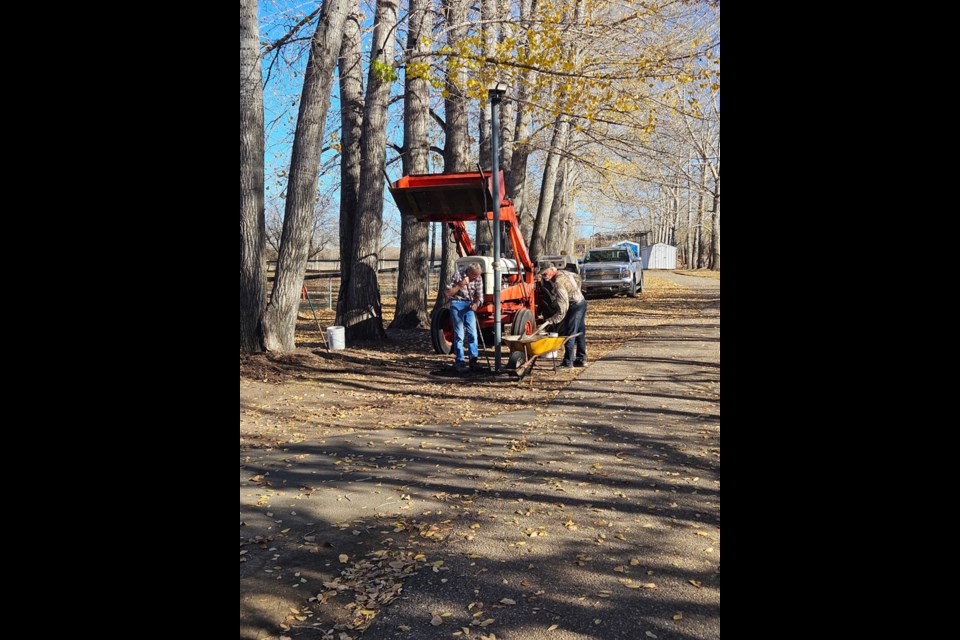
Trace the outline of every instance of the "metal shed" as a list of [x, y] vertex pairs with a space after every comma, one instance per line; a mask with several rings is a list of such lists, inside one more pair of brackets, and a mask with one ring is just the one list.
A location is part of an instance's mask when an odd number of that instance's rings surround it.
[[644, 269], [677, 269], [677, 247], [663, 243], [658, 243], [653, 245], [648, 246], [641, 248], [641, 254], [642, 264]]

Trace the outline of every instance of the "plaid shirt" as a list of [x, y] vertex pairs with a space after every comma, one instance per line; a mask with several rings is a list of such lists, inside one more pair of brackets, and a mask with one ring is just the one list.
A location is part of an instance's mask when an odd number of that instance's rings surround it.
[[[451, 297], [451, 301], [455, 300], [471, 302], [475, 304], [479, 307], [483, 305], [483, 281], [482, 276], [468, 282], [467, 286], [460, 289]], [[451, 279], [447, 285], [447, 289], [457, 286], [466, 276], [466, 269], [460, 269]]]

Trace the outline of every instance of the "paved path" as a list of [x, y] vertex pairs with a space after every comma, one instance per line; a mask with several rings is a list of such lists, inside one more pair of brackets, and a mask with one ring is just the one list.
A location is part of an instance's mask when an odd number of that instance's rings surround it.
[[[299, 607], [341, 573], [340, 552], [353, 561], [379, 549], [418, 551], [421, 540], [406, 534], [434, 527], [443, 541], [422, 547], [428, 566], [407, 580], [401, 596], [375, 619], [364, 639], [441, 640], [466, 627], [475, 639], [493, 633], [498, 640], [558, 640], [711, 639], [720, 637], [720, 351], [719, 280], [657, 273], [687, 287], [683, 302], [690, 311], [680, 319], [661, 322], [589, 366], [547, 409], [514, 411], [454, 428], [360, 432], [337, 441], [305, 443], [257, 456], [241, 468], [241, 505], [264, 499], [277, 509], [241, 510], [241, 546], [256, 535], [270, 536], [241, 567], [241, 595], [245, 580], [283, 586], [285, 597], [261, 599], [248, 583], [246, 628], [241, 597], [241, 638], [269, 638], [266, 622], [277, 614], [263, 607]], [[293, 638], [323, 637], [313, 629], [288, 631]], [[266, 477], [271, 487], [250, 480]], [[398, 529], [383, 529], [388, 521]]]

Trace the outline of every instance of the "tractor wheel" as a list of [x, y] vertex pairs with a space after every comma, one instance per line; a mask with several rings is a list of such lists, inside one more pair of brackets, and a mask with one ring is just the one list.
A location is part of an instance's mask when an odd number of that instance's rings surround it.
[[537, 325], [532, 313], [529, 309], [523, 308], [515, 314], [511, 329], [511, 335], [532, 335], [537, 330]]
[[431, 324], [431, 339], [433, 347], [437, 353], [445, 355], [449, 354], [452, 349], [453, 335], [453, 328], [449, 307], [443, 307], [436, 310], [433, 314]]

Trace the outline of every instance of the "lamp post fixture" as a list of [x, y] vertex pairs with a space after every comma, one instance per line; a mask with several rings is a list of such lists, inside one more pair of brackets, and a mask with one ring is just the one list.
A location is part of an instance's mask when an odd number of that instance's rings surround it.
[[495, 83], [489, 86], [489, 98], [491, 105], [491, 171], [493, 186], [492, 190], [493, 208], [493, 226], [494, 244], [493, 248], [494, 304], [494, 335], [495, 357], [495, 372], [500, 374], [502, 358], [501, 286], [501, 236], [500, 205], [501, 197], [499, 185], [499, 106], [507, 88], [504, 83]]

